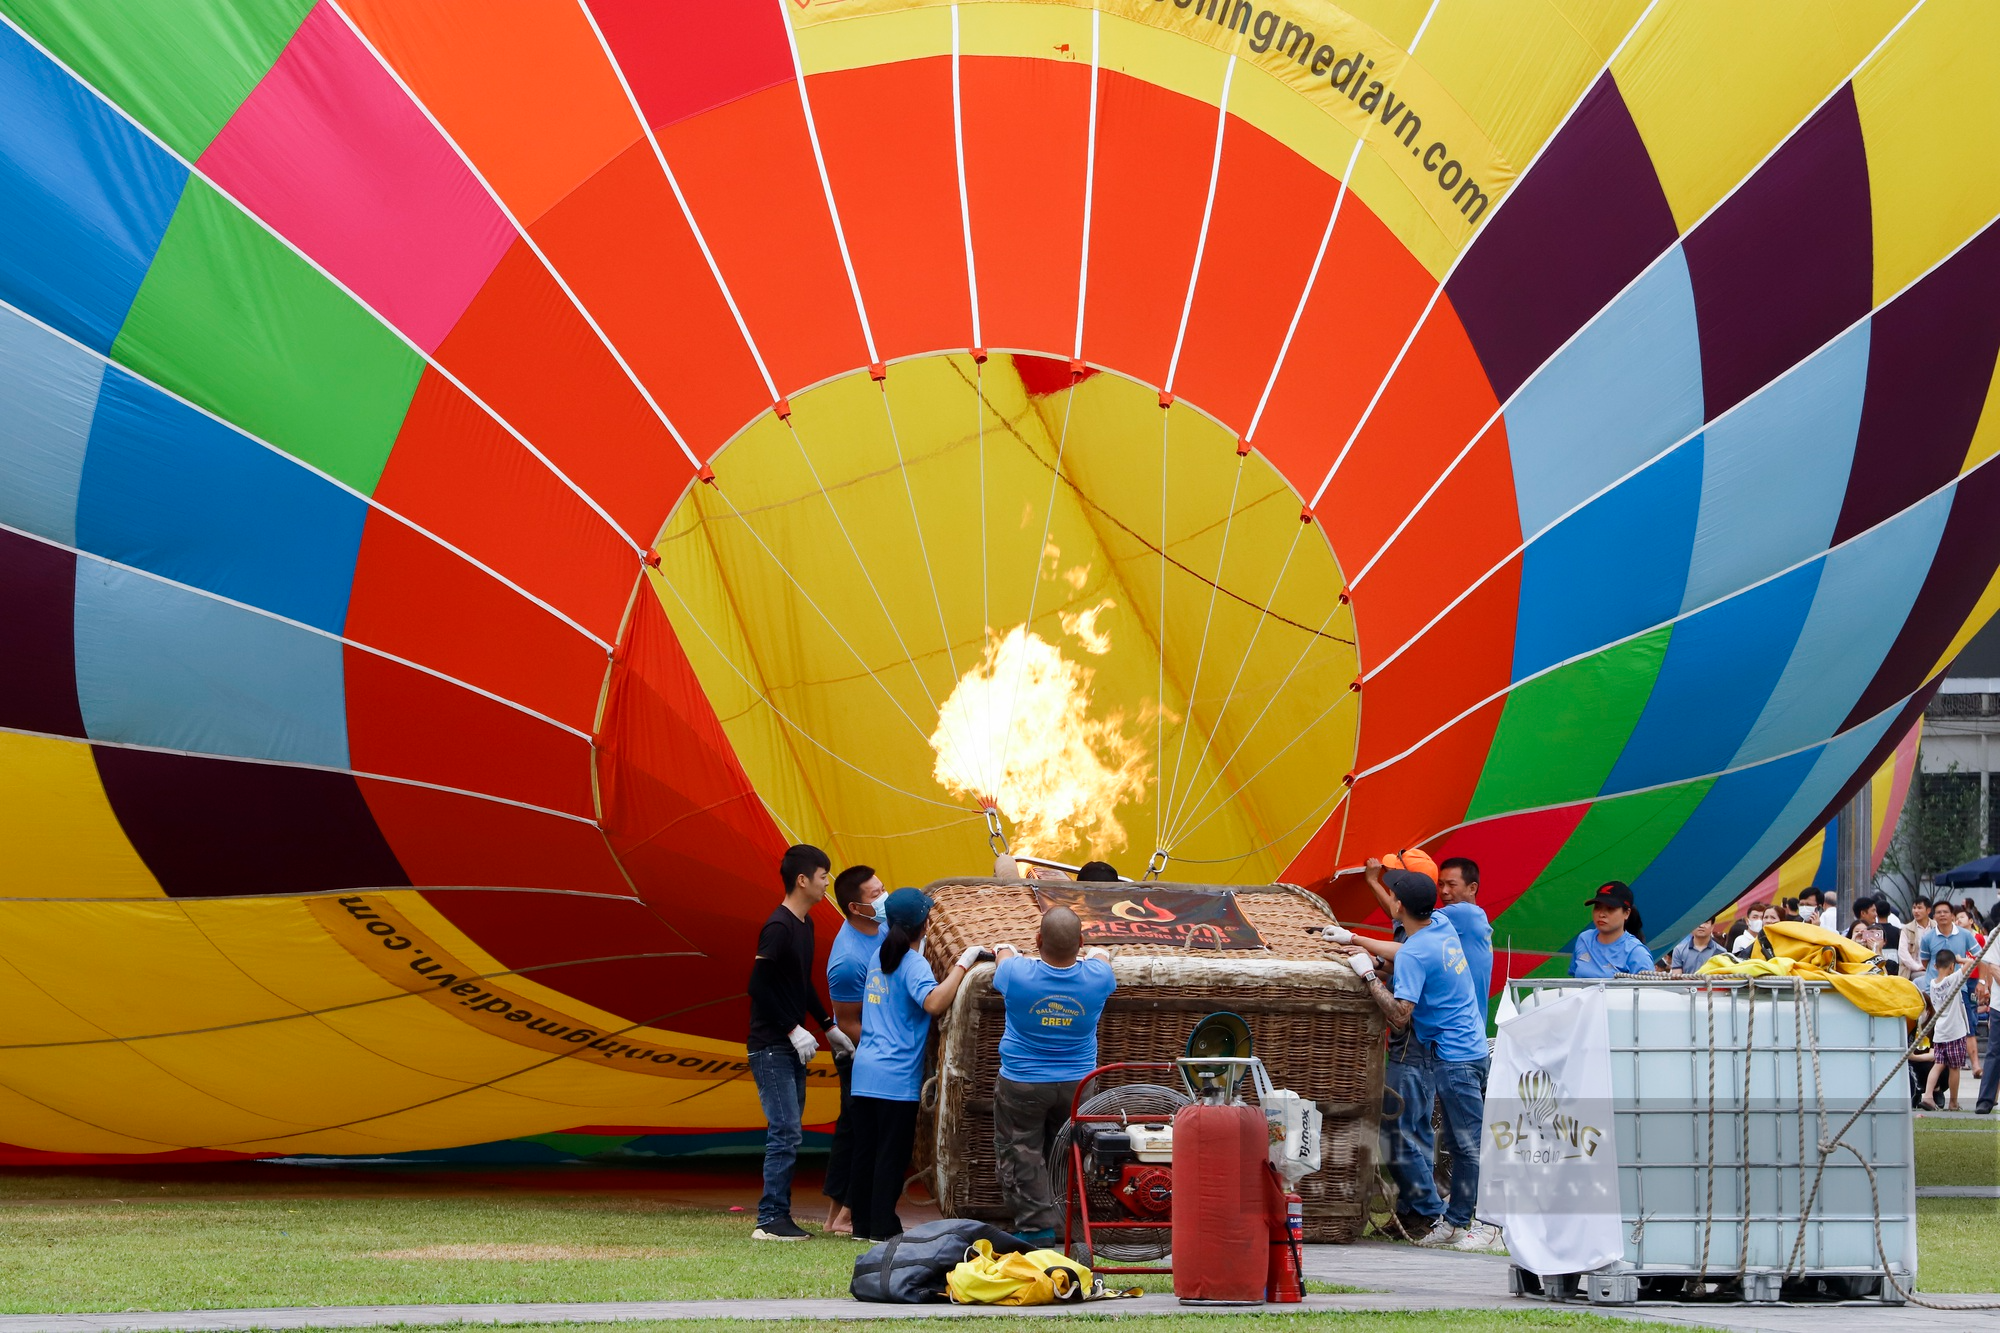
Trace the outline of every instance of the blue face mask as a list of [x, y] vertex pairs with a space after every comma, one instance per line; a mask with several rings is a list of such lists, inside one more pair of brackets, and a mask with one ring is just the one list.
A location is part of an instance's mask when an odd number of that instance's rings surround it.
[[886, 905], [887, 893], [875, 898], [871, 904], [874, 919], [879, 928], [887, 925], [886, 914]]

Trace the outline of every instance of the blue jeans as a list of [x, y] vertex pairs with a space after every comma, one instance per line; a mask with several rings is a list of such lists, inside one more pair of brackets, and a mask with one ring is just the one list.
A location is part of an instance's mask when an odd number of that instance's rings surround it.
[[790, 1044], [749, 1052], [748, 1061], [767, 1123], [766, 1147], [763, 1167], [764, 1189], [758, 1205], [758, 1226], [791, 1219], [791, 1180], [803, 1135], [802, 1114], [808, 1074]]
[[[1477, 1201], [1484, 1093], [1490, 1059], [1460, 1062], [1438, 1060], [1431, 1047], [1411, 1037], [1387, 1064], [1385, 1084], [1404, 1098], [1400, 1112], [1384, 1127], [1389, 1143], [1387, 1166], [1398, 1188], [1400, 1211], [1436, 1218], [1441, 1214], [1449, 1225], [1462, 1228], [1470, 1224]], [[1444, 1125], [1452, 1150], [1449, 1205], [1440, 1200], [1434, 1183], [1433, 1101], [1442, 1105]]]
[[[1975, 1107], [1994, 1107], [1996, 1092], [2000, 1092], [2000, 1003], [1989, 1007], [1986, 1036], [1986, 1044], [1982, 1052], [1983, 1062], [1983, 1075], [1975, 1102]], [[1994, 998], [2000, 1002], [2000, 995]]]

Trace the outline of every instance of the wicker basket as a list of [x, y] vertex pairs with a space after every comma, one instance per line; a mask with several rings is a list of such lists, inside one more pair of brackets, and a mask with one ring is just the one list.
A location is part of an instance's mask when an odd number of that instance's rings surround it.
[[[1383, 1081], [1383, 1020], [1365, 987], [1316, 930], [1334, 919], [1320, 898], [1292, 885], [1229, 886], [1266, 947], [1253, 949], [1124, 944], [1112, 949], [1117, 985], [1099, 1024], [1099, 1063], [1167, 1061], [1180, 1055], [1195, 1024], [1206, 1014], [1227, 1009], [1246, 1018], [1273, 1083], [1313, 1099], [1324, 1114], [1322, 1168], [1300, 1182], [1308, 1240], [1345, 1243], [1358, 1237], [1374, 1170]], [[1009, 1223], [996, 1176], [991, 1113], [1005, 1003], [991, 987], [992, 968], [975, 968], [939, 1029], [935, 1083], [926, 1087], [926, 1119], [919, 1129], [918, 1165], [933, 1167], [936, 1192], [944, 1215]], [[1028, 952], [1040, 920], [1032, 884], [1019, 880], [956, 879], [926, 886], [935, 903], [924, 947], [940, 974], [966, 945], [1007, 941]], [[1137, 1072], [1128, 1081], [1179, 1082], [1172, 1074]], [[1216, 890], [1200, 884], [1147, 884], [1148, 889]]]

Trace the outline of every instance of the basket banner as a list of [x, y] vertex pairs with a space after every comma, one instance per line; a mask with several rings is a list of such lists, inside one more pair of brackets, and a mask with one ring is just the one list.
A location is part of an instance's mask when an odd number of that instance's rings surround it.
[[1517, 1266], [1543, 1276], [1584, 1273], [1621, 1260], [1624, 1254], [1607, 1001], [1604, 987], [1594, 985], [1500, 1023], [1486, 1091], [1477, 1216], [1505, 1229], [1508, 1250]]
[[1113, 890], [1096, 890], [1036, 887], [1035, 898], [1042, 913], [1058, 906], [1071, 908], [1081, 920], [1083, 941], [1088, 944], [1141, 943], [1241, 949], [1263, 948], [1263, 939], [1243, 914], [1234, 894], [1130, 886]]

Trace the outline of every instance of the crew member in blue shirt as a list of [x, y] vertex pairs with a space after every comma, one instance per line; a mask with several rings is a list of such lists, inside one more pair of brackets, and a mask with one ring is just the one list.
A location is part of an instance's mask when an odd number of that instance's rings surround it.
[[932, 1019], [947, 1011], [983, 946], [967, 946], [941, 981], [936, 977], [921, 948], [933, 901], [918, 889], [900, 888], [888, 896], [880, 946], [869, 967], [864, 987], [862, 1035], [855, 1057], [850, 1108], [853, 1119], [853, 1173], [849, 1196], [854, 1237], [871, 1241], [889, 1240], [903, 1231], [895, 1209], [903, 1188], [913, 1146], [926, 1047]]
[[993, 987], [1004, 997], [1006, 1020], [1000, 1047], [1001, 1064], [994, 1097], [994, 1142], [1000, 1187], [1018, 1235], [1036, 1245], [1054, 1244], [1062, 1212], [1054, 1199], [1048, 1159], [1056, 1135], [1069, 1118], [1077, 1085], [1097, 1064], [1097, 1028], [1105, 1002], [1116, 986], [1106, 949], [1081, 949], [1081, 922], [1071, 908], [1057, 906], [1045, 913], [1034, 941], [1038, 957], [1021, 956], [1012, 944], [1000, 943]]
[[1626, 929], [1634, 914], [1634, 900], [1629, 884], [1614, 880], [1601, 885], [1595, 896], [1583, 904], [1592, 909], [1593, 926], [1579, 933], [1568, 948], [1571, 958], [1569, 975], [1573, 978], [1608, 978], [1620, 975], [1647, 975], [1654, 971], [1655, 963], [1643, 940]]
[[[1486, 913], [1477, 904], [1481, 873], [1476, 862], [1467, 857], [1455, 856], [1440, 862], [1435, 914], [1450, 922], [1458, 937], [1472, 975], [1476, 995], [1484, 1007], [1490, 995], [1493, 966], [1492, 927]], [[1369, 877], [1368, 882], [1382, 911], [1394, 921], [1394, 899], [1379, 877]], [[1393, 950], [1380, 955], [1393, 958]]]
[[[1485, 1014], [1465, 952], [1452, 923], [1436, 911], [1437, 888], [1429, 876], [1409, 870], [1386, 870], [1372, 858], [1366, 869], [1371, 885], [1381, 881], [1391, 900], [1393, 920], [1405, 931], [1401, 942], [1328, 934], [1354, 948], [1348, 959], [1393, 1029], [1412, 1029], [1398, 1060], [1414, 1076], [1397, 1080], [1402, 1104], [1392, 1119], [1388, 1167], [1399, 1191], [1398, 1222], [1423, 1246], [1481, 1250], [1496, 1243], [1490, 1228], [1473, 1225], [1473, 1212], [1477, 1201], [1484, 1090], [1489, 1066]], [[1433, 1178], [1434, 1146], [1430, 1122], [1433, 1095], [1441, 1107], [1453, 1150], [1449, 1201], [1440, 1201]], [[1375, 956], [1393, 958], [1393, 991], [1376, 973]]]
[[[856, 865], [844, 869], [834, 880], [833, 897], [844, 921], [831, 945], [826, 972], [835, 1025], [857, 1046], [862, 1036], [861, 1018], [867, 972], [879, 945], [880, 916], [887, 893], [873, 867]], [[852, 1119], [850, 1110], [853, 1058], [852, 1052], [836, 1052], [834, 1061], [840, 1084], [840, 1113], [833, 1133], [823, 1192], [830, 1201], [825, 1231], [833, 1235], [851, 1235], [852, 1229], [848, 1197], [852, 1180]]]

